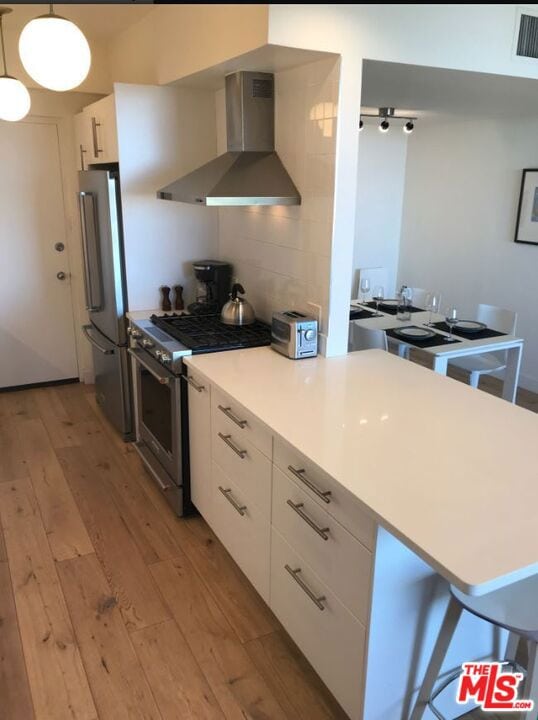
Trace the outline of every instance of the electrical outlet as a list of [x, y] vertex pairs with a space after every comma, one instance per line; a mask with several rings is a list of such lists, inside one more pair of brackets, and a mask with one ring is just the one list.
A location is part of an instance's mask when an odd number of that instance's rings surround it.
[[322, 313], [322, 309], [320, 305], [312, 302], [307, 302], [307, 306], [309, 311], [313, 318], [317, 319], [318, 323], [318, 327], [321, 327]]

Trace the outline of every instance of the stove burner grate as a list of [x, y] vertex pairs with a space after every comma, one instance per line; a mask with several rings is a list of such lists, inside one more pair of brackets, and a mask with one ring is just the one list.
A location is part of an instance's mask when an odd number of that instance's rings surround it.
[[220, 321], [220, 315], [195, 315], [167, 316], [159, 317], [154, 315], [150, 319], [155, 325], [190, 349], [195, 353], [209, 352], [254, 347], [265, 346], [271, 344], [271, 330], [270, 326], [260, 321], [244, 326], [232, 326], [226, 325]]

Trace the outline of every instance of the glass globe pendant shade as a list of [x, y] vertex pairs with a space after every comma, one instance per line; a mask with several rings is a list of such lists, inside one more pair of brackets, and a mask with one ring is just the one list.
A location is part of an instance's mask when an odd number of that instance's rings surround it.
[[75, 88], [81, 84], [88, 74], [91, 63], [91, 54], [88, 42], [79, 28], [71, 21], [53, 14], [49, 14], [33, 19], [24, 27], [19, 40], [19, 53], [23, 66], [32, 79], [45, 88], [56, 91], [67, 91]]
[[25, 86], [18, 80], [10, 76], [4, 75], [0, 77], [0, 120], [15, 122], [21, 120], [28, 114], [31, 105], [31, 101], [29, 93]]

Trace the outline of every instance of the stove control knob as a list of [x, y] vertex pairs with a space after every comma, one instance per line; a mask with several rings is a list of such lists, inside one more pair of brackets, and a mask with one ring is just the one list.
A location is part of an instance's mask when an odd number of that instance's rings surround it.
[[155, 357], [160, 360], [162, 357], [162, 351], [158, 349], [158, 350], [155, 351]]
[[161, 353], [160, 358], [161, 362], [166, 363], [170, 363], [171, 359], [170, 355], [168, 353], [162, 352]]
[[134, 328], [130, 327], [128, 329], [128, 334], [134, 339], [138, 339], [142, 337], [142, 333], [138, 330]]
[[315, 336], [315, 331], [311, 329], [307, 329], [309, 330], [306, 330], [304, 336], [306, 341], [310, 341], [314, 340]]
[[144, 338], [142, 341], [142, 345], [143, 347], [148, 349], [154, 347], [154, 342], [147, 338]]

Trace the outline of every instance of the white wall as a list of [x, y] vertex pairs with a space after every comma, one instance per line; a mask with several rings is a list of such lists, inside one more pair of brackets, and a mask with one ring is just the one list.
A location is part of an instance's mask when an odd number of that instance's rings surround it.
[[[331, 260], [330, 306], [328, 349], [329, 355], [347, 352], [349, 302], [352, 278], [348, 268], [352, 268], [355, 233], [355, 200], [357, 196], [357, 157], [359, 141], [357, 129], [363, 59], [368, 59], [538, 78], [538, 64], [511, 57], [517, 10], [517, 5], [408, 4], [400, 5], [391, 4], [309, 5], [272, 4], [269, 8], [269, 43], [341, 53], [341, 69], [336, 156], [334, 220]], [[537, 9], [536, 3], [525, 7]]]
[[[339, 63], [333, 58], [276, 73], [275, 78], [276, 110], [275, 120], [276, 150], [302, 196], [302, 206], [223, 208], [219, 210], [219, 250], [221, 258], [233, 262], [236, 277], [243, 285], [260, 318], [270, 321], [273, 310], [296, 309], [309, 312], [308, 302], [321, 306], [321, 333], [327, 333], [328, 299], [334, 182], [334, 166]], [[220, 152], [225, 138], [222, 127], [223, 93], [217, 93], [217, 116], [220, 120], [219, 135]]]
[[521, 120], [514, 118], [495, 120], [484, 118], [461, 120], [439, 118], [422, 124], [409, 140], [399, 273], [399, 282], [439, 290], [446, 303], [456, 304], [462, 316], [473, 318], [477, 303], [484, 302], [516, 310], [518, 314], [518, 334], [525, 338], [521, 385], [538, 391], [538, 327], [536, 311], [538, 304], [538, 247], [513, 243], [522, 168], [538, 166], [538, 120]]
[[387, 269], [387, 284], [385, 288], [386, 297], [393, 297], [396, 285], [400, 244], [402, 209], [404, 193], [405, 173], [408, 135], [402, 132], [402, 122], [393, 122], [388, 133], [381, 133], [378, 128], [379, 122], [371, 122], [365, 119], [365, 124], [361, 133], [358, 161], [357, 206], [356, 238], [354, 247], [352, 297], [358, 297], [358, 269], [379, 267]]
[[125, 244], [129, 310], [157, 309], [160, 302], [159, 286], [181, 284], [185, 289], [184, 297], [187, 304], [194, 299], [194, 280], [191, 261], [217, 254], [217, 213], [214, 209], [156, 199], [157, 190], [214, 157], [216, 153], [216, 137], [214, 93], [206, 91], [138, 85], [116, 84], [115, 88]]

